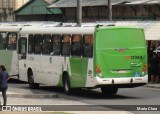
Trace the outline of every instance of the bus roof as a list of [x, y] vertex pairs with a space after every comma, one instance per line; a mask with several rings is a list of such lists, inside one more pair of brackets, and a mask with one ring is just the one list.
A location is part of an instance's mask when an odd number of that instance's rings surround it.
[[95, 27], [42, 27], [40, 28], [37, 27], [33, 28], [21, 28], [23, 29], [19, 32], [22, 34], [41, 34], [39, 33], [44, 34], [94, 34]]
[[143, 30], [144, 29], [136, 26], [114, 26], [110, 25], [112, 26], [101, 26], [97, 28], [98, 30], [107, 29], [123, 29], [121, 28], [130, 29], [139, 29]]
[[19, 32], [21, 28], [19, 27], [0, 27], [0, 32]]

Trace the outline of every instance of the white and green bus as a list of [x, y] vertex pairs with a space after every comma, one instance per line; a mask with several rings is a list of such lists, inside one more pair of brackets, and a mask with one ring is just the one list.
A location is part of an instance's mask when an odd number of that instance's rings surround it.
[[[103, 94], [116, 94], [119, 88], [137, 87], [145, 84], [148, 82], [147, 65], [147, 55], [145, 39], [144, 33], [143, 29], [135, 27], [106, 26], [88, 27], [61, 27], [23, 27], [18, 33], [17, 47], [15, 51], [17, 59], [14, 60], [17, 61], [19, 79], [28, 82], [31, 88], [37, 88], [41, 84], [52, 86], [58, 86], [64, 88], [65, 93], [70, 93], [73, 89], [82, 88], [101, 88]], [[10, 58], [5, 59], [2, 53], [7, 53], [11, 51], [5, 49], [1, 50], [0, 57], [0, 61], [8, 61], [15, 57], [9, 55]], [[6, 66], [12, 63], [5, 63]]]
[[55, 26], [59, 24], [58, 22], [1, 22], [0, 25], [0, 64], [1, 64], [5, 65], [10, 76], [10, 77], [18, 79], [19, 77], [19, 68], [18, 64], [19, 62], [17, 50], [18, 50], [18, 43], [19, 33], [21, 29], [26, 27], [29, 28], [43, 26]]
[[5, 65], [9, 74], [9, 75], [13, 75], [18, 76], [18, 58], [17, 47], [18, 35], [21, 28], [20, 27], [16, 27], [4, 26], [2, 27], [1, 25], [0, 30], [0, 63], [1, 65]]

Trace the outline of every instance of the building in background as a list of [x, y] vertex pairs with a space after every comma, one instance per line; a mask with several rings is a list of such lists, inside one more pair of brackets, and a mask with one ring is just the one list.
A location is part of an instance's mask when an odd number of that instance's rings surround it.
[[22, 6], [30, 0], [14, 0], [15, 2], [15, 10], [16, 10]]
[[[77, 0], [0, 0], [0, 21], [14, 21], [15, 16], [17, 21], [55, 21], [72, 22], [76, 22], [76, 10]], [[112, 7], [113, 13], [113, 20], [160, 20], [160, 0], [110, 0], [112, 1], [113, 9]], [[104, 21], [108, 20], [108, 10], [107, 1], [109, 0], [82, 0], [83, 11], [83, 22], [87, 22]], [[14, 17], [13, 11], [15, 11], [15, 15]]]
[[52, 3], [56, 1], [57, 0], [31, 0], [29, 1], [21, 7], [16, 10], [15, 10], [14, 14], [15, 12], [15, 20], [18, 21], [59, 21], [59, 22], [63, 21], [62, 14], [62, 10], [58, 8], [56, 8], [48, 9], [47, 7], [52, 4]]
[[[111, 0], [113, 6], [112, 9], [113, 20], [115, 21], [120, 20], [126, 21], [127, 20], [160, 20], [160, 0]], [[83, 22], [90, 22], [103, 21], [107, 21], [108, 19], [108, 0], [82, 0], [82, 7]], [[76, 14], [77, 0], [58, 0], [58, 1], [47, 7], [50, 8], [59, 8], [63, 10], [63, 12], [62, 14], [64, 18], [63, 19], [64, 22], [76, 22]]]
[[7, 22], [14, 21], [14, 12], [13, 14], [14, 10], [15, 10], [23, 5], [28, 1], [30, 0], [0, 0], [0, 22]]

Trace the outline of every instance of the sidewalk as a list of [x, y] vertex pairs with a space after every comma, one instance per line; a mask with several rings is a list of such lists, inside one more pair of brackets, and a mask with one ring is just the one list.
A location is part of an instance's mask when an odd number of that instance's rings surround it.
[[[46, 107], [43, 105], [53, 105], [52, 109], [54, 110], [54, 105], [57, 105], [58, 107], [58, 108], [62, 109], [62, 111], [55, 111], [45, 112], [47, 110], [44, 110], [44, 112], [14, 112], [0, 112], [0, 114], [133, 114], [133, 113], [126, 111], [117, 111], [113, 109], [103, 107], [99, 106], [95, 106], [94, 108], [94, 106], [91, 108], [89, 110], [86, 105], [90, 105], [79, 101], [75, 101], [62, 98], [39, 98], [41, 99], [37, 98], [20, 98], [12, 97], [8, 97], [8, 101], [7, 105], [10, 106], [21, 107], [22, 105], [22, 107], [26, 106], [33, 107], [35, 106], [36, 108], [36, 105], [40, 107]], [[63, 111], [63, 108], [60, 107], [64, 106], [66, 105], [78, 105], [77, 110], [78, 111]], [[0, 97], [0, 100], [2, 100], [2, 97]], [[89, 111], [84, 111], [86, 110], [88, 109], [88, 110]], [[92, 110], [96, 110], [97, 111], [92, 111]], [[70, 108], [69, 110], [71, 110]]]
[[[43, 93], [43, 94], [38, 91], [33, 91], [29, 89], [25, 89], [15, 88], [10, 87], [7, 92], [8, 100], [7, 99], [7, 104], [8, 106], [27, 107], [42, 107], [42, 110], [43, 111], [49, 111], [51, 112], [20, 112], [18, 113], [25, 114], [46, 114], [98, 114], [96, 113], [103, 114], [133, 114], [127, 111], [116, 111], [112, 109], [104, 107], [99, 106], [87, 107], [87, 105], [89, 106], [93, 104], [88, 104], [78, 101], [65, 99], [63, 98], [59, 98], [57, 93], [53, 93], [53, 94], [46, 92]], [[0, 114], [17, 114], [17, 110], [14, 112], [0, 112]], [[50, 106], [49, 110], [43, 110], [43, 109], [47, 109], [46, 106]], [[2, 97], [0, 94], [0, 99], [2, 105], [3, 101], [2, 103]], [[67, 105], [71, 107], [70, 108], [66, 108]], [[65, 109], [63, 110], [61, 112], [61, 109]], [[75, 108], [77, 109], [73, 109], [73, 107]], [[64, 107], [64, 108], [61, 107], [65, 106]], [[58, 110], [59, 108], [60, 110], [60, 111]], [[55, 110], [57, 109], [58, 111]], [[97, 111], [92, 111], [95, 110]], [[52, 110], [53, 108], [53, 112]], [[18, 105], [20, 106], [17, 106]], [[57, 106], [54, 106], [55, 105]], [[77, 107], [74, 107], [75, 106]], [[55, 108], [56, 107], [58, 108]]]
[[[82, 100], [78, 100], [62, 98], [61, 97], [59, 94], [59, 91], [44, 90], [46, 89], [42, 87], [42, 89], [29, 89], [29, 87], [25, 85], [24, 87], [22, 84], [22, 88], [20, 85], [19, 87], [10, 85], [7, 92], [8, 100], [7, 105], [21, 105], [19, 106], [26, 105], [30, 106], [37, 105], [41, 106], [46, 105], [60, 105], [58, 106], [67, 105], [79, 105], [79, 106], [78, 110], [70, 109], [72, 110], [61, 111], [61, 110], [57, 112], [56, 111], [55, 109], [54, 112], [16, 112], [0, 112], [0, 114], [19, 114], [17, 113], [24, 114], [98, 114], [132, 114], [131, 112], [125, 111], [116, 111], [115, 109], [111, 109], [107, 107], [107, 109], [104, 109], [104, 108], [100, 106], [96, 106], [90, 109], [89, 108], [87, 112], [85, 107], [87, 105], [93, 105], [91, 104], [87, 104], [80, 101]], [[154, 88], [160, 88], [160, 83], [158, 84], [152, 84], [149, 83], [143, 87]], [[0, 93], [0, 101], [2, 101], [2, 98]], [[52, 109], [53, 111], [53, 108]], [[97, 111], [94, 111], [95, 110]]]
[[[59, 93], [46, 91], [33, 89], [25, 88], [20, 88], [12, 87], [8, 87], [7, 94], [8, 97], [24, 98], [58, 98], [58, 94]], [[0, 94], [0, 98], [2, 95], [3, 94]]]
[[152, 83], [154, 84], [148, 83], [149, 84], [145, 85], [145, 87], [156, 88], [160, 88], [160, 83]]

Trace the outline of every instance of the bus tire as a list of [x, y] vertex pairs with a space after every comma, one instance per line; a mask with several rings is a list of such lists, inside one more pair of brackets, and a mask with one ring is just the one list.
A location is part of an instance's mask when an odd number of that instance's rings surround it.
[[118, 88], [116, 87], [112, 88], [114, 87], [101, 87], [102, 94], [105, 95], [114, 95], [118, 92]]
[[32, 70], [29, 70], [28, 75], [28, 82], [29, 86], [31, 89], [35, 89], [39, 87], [39, 84], [38, 83], [34, 83], [34, 78]]
[[71, 90], [69, 78], [68, 74], [65, 74], [63, 80], [63, 85], [64, 93], [66, 94], [70, 94], [71, 92]]

